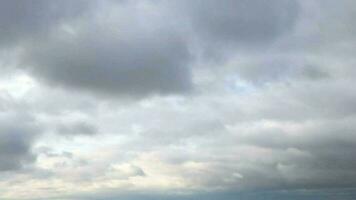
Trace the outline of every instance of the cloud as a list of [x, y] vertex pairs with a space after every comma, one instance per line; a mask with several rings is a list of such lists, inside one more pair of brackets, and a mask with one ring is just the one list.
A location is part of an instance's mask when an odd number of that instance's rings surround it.
[[64, 20], [69, 18], [73, 18], [80, 15], [89, 8], [89, 3], [82, 1], [78, 1], [74, 2], [65, 0], [60, 2], [40, 0], [41, 1], [27, 1], [16, 0], [12, 1], [4, 1], [0, 3], [0, 25], [2, 32], [0, 39], [0, 46], [6, 45], [5, 46], [16, 44], [21, 46], [20, 42], [38, 36], [44, 36], [54, 27], [59, 24]]
[[189, 58], [189, 54], [183, 41], [177, 36], [160, 32], [156, 32], [150, 33], [140, 36], [141, 32], [133, 33], [137, 36], [128, 35], [104, 34], [92, 29], [82, 35], [77, 36], [68, 40], [52, 40], [42, 46], [37, 45], [27, 53], [26, 58], [31, 64], [34, 75], [54, 85], [64, 86], [71, 89], [80, 89], [85, 91], [103, 93], [107, 95], [120, 96], [143, 96], [154, 93], [161, 94], [166, 94], [184, 92], [190, 89], [191, 85], [189, 70], [186, 65]]
[[31, 140], [25, 135], [20, 132], [25, 131], [21, 129], [19, 131], [17, 128], [11, 127], [1, 127], [0, 131], [2, 132], [0, 136], [1, 141], [0, 144], [0, 160], [1, 162], [0, 167], [0, 171], [4, 171], [17, 170], [21, 168], [25, 164], [33, 162], [35, 157], [30, 151], [31, 149]]
[[41, 133], [40, 129], [36, 124], [32, 116], [25, 111], [23, 111], [14, 107], [13, 102], [10, 102], [5, 98], [0, 97], [0, 105], [5, 105], [1, 108], [0, 121], [0, 171], [14, 171], [22, 169], [24, 166], [32, 164], [35, 160], [36, 156], [32, 151], [32, 146], [37, 135]]
[[[40, 80], [55, 86], [112, 96], [139, 97], [154, 94], [162, 94], [183, 93], [189, 91], [192, 87], [190, 71], [188, 67], [191, 57], [186, 39], [176, 31], [156, 23], [147, 24], [144, 18], [153, 18], [149, 15], [138, 14], [142, 10], [134, 3], [117, 3], [110, 3], [106, 6], [100, 5], [107, 10], [92, 12], [90, 17], [66, 17], [61, 24], [51, 24], [52, 30], [46, 32], [46, 37], [35, 37], [23, 47], [21, 67], [29, 71]], [[61, 6], [54, 3], [55, 8]], [[121, 10], [118, 14], [115, 10]], [[116, 8], [114, 11], [111, 7]]]
[[28, 194], [33, 194], [32, 199], [223, 199], [354, 199], [356, 183], [355, 158], [356, 149], [355, 86], [353, 23], [353, 3], [349, 1], [264, 1], [260, 0], [250, 1], [147, 1], [68, 2], [41, 1], [37, 4], [17, 1], [2, 3], [0, 24], [6, 31], [0, 37], [1, 54], [0, 67], [13, 72], [0, 77], [0, 185], [3, 198], [16, 199], [20, 198], [29, 199]]
[[[216, 1], [176, 2], [164, 7], [157, 3], [117, 2], [111, 2], [96, 5], [98, 9], [94, 10], [90, 4], [86, 3], [60, 2], [44, 1], [35, 6], [31, 4], [27, 5], [20, 2], [5, 5], [20, 11], [12, 13], [22, 13], [27, 16], [15, 16], [23, 21], [22, 25], [4, 20], [15, 33], [27, 33], [22, 36], [14, 34], [8, 34], [19, 42], [24, 38], [32, 39], [25, 45], [21, 44], [23, 51], [21, 66], [26, 66], [38, 79], [55, 86], [61, 86], [72, 89], [107, 95], [126, 96], [144, 96], [152, 94], [164, 94], [183, 93], [189, 91], [193, 87], [190, 67], [192, 42], [197, 38], [203, 39], [197, 45], [208, 51], [215, 51], [205, 44], [219, 45], [218, 49], [227, 49], [230, 44], [234, 46], [259, 46], [278, 38], [293, 27], [297, 18], [299, 10], [298, 4], [294, 1], [284, 1], [269, 3], [262, 1], [245, 1], [239, 2], [227, 1], [220, 3]], [[176, 16], [168, 13], [172, 5], [188, 14], [185, 20], [191, 21], [192, 34], [187, 32], [187, 27], [183, 26], [182, 31], [174, 26], [181, 26], [181, 16]], [[37, 26], [41, 34], [31, 32], [30, 24]], [[36, 8], [40, 11], [38, 15], [33, 16], [25, 14], [36, 12]], [[169, 18], [172, 22], [162, 22], [163, 17]], [[4, 17], [9, 18], [10, 13], [4, 12]], [[161, 15], [153, 15], [152, 12], [161, 12]], [[150, 5], [150, 10], [144, 6]], [[113, 9], [120, 10], [119, 14]]]
[[329, 71], [320, 66], [320, 63], [300, 56], [286, 55], [269, 55], [267, 56], [255, 57], [243, 59], [235, 58], [239, 61], [232, 61], [231, 68], [234, 68], [233, 73], [243, 80], [253, 84], [259, 86], [273, 82], [291, 82], [296, 80], [303, 81], [319, 81], [324, 79], [328, 79], [331, 76]]
[[239, 48], [250, 48], [254, 46], [260, 47], [271, 42], [279, 37], [292, 30], [297, 20], [299, 10], [299, 6], [297, 1], [290, 0], [286, 1], [275, 1], [271, 2], [256, 0], [258, 1], [232, 1], [228, 0], [223, 2], [215, 0], [202, 1], [198, 0], [193, 2], [189, 1], [179, 1], [178, 5], [182, 8], [181, 12], [187, 13], [188, 19], [191, 24], [193, 30], [199, 37], [204, 47], [204, 43], [211, 44], [213, 48], [226, 49], [230, 47]]
[[57, 126], [57, 132], [58, 134], [71, 136], [72, 135], [93, 135], [99, 132], [96, 127], [96, 126], [87, 122], [82, 121], [78, 121], [76, 122], [72, 122], [62, 123]]

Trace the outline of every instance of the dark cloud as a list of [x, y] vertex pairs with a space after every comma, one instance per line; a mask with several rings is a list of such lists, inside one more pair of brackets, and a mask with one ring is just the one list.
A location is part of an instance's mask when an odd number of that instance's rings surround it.
[[[34, 153], [32, 153], [32, 146], [35, 138], [40, 132], [39, 128], [35, 125], [32, 119], [23, 116], [19, 113], [9, 113], [2, 111], [0, 118], [0, 171], [10, 171], [22, 169], [21, 168], [26, 165], [34, 162], [36, 157]], [[14, 122], [19, 122], [20, 120], [20, 124]]]
[[30, 151], [31, 143], [30, 139], [25, 136], [27, 135], [23, 135], [19, 133], [25, 130], [17, 130], [14, 128], [10, 129], [2, 127], [0, 137], [1, 142], [0, 143], [0, 171], [7, 171], [20, 169], [24, 164], [33, 162], [35, 157]]
[[[3, 12], [4, 18], [3, 26], [11, 33], [5, 35], [12, 36], [14, 41], [20, 41], [24, 38], [30, 38], [32, 42], [24, 46], [22, 66], [30, 67], [30, 71], [39, 79], [56, 86], [62, 86], [96, 93], [123, 96], [145, 96], [149, 94], [161, 94], [182, 93], [190, 90], [192, 86], [189, 66], [191, 55], [188, 42], [195, 38], [201, 40], [199, 45], [208, 48], [204, 44], [217, 44], [226, 49], [230, 45], [261, 45], [273, 40], [293, 28], [298, 14], [298, 3], [294, 1], [280, 1], [276, 2], [256, 1], [225, 1], [221, 3], [217, 1], [176, 2], [177, 7], [188, 14], [186, 19], [192, 22], [193, 32], [193, 37], [177, 28], [172, 28], [172, 23], [162, 24], [162, 20], [150, 14], [145, 14], [136, 3], [120, 2], [97, 5], [98, 10], [91, 9], [91, 4], [80, 2], [65, 2], [42, 1], [34, 5], [31, 3], [16, 2], [6, 3], [3, 8], [14, 12]], [[114, 15], [111, 10], [106, 17], [108, 7], [115, 7], [124, 14]], [[180, 18], [179, 16], [167, 15], [163, 12], [159, 17]], [[153, 3], [155, 11], [159, 12], [163, 8]], [[21, 23], [10, 23], [15, 17]]]
[[[24, 60], [21, 65], [26, 66], [31, 66], [31, 70], [36, 77], [52, 84], [92, 92], [125, 96], [143, 96], [154, 93], [163, 94], [179, 93], [187, 91], [192, 87], [189, 65], [190, 56], [188, 41], [192, 41], [191, 35], [172, 27], [168, 22], [166, 26], [150, 15], [145, 15], [144, 11], [137, 7], [135, 3], [110, 3], [97, 5], [100, 11], [93, 11], [88, 3], [66, 1], [58, 3], [51, 1], [44, 1], [37, 4], [16, 2], [5, 4], [4, 9], [17, 11], [15, 12], [3, 12], [4, 18], [3, 26], [10, 31], [8, 35], [19, 41], [23, 38], [31, 38], [35, 42], [24, 47]], [[187, 14], [187, 20], [192, 21], [193, 33], [193, 38], [201, 38], [200, 46], [206, 48], [205, 44], [223, 45], [219, 48], [226, 48], [231, 44], [235, 46], [258, 45], [268, 43], [293, 28], [298, 14], [298, 3], [294, 1], [280, 1], [276, 2], [256, 1], [226, 1], [222, 3], [218, 1], [206, 1], [172, 3]], [[101, 9], [107, 9], [111, 6], [115, 6], [126, 15], [103, 17]], [[10, 23], [13, 18], [20, 19], [20, 23]], [[172, 15], [165, 15], [163, 11], [162, 16], [174, 19]], [[41, 36], [37, 33], [33, 33], [32, 29], [41, 32]], [[161, 7], [156, 6], [156, 12], [160, 11]]]
[[184, 92], [190, 89], [191, 85], [190, 74], [187, 64], [190, 56], [184, 41], [176, 35], [168, 32], [155, 31], [151, 33], [134, 32], [133, 35], [116, 35], [116, 33], [104, 33], [94, 29], [90, 29], [76, 37], [68, 39], [62, 40], [56, 38], [40, 45], [36, 45], [26, 54], [26, 59], [32, 67], [31, 69], [36, 76], [55, 85], [62, 85], [68, 88], [81, 89], [87, 91], [97, 92], [117, 96], [123, 95], [142, 96], [153, 93], [170, 94], [168, 93]]
[[105, 13], [94, 13], [99, 17], [82, 18], [73, 24], [69, 23], [65, 28], [57, 27], [56, 31], [52, 31], [50, 36], [46, 39], [39, 39], [25, 47], [24, 54], [23, 66], [30, 66], [30, 70], [38, 78], [52, 84], [91, 92], [117, 96], [144, 96], [150, 94], [166, 94], [186, 92], [191, 89], [191, 79], [188, 64], [191, 57], [185, 39], [173, 30], [152, 24], [147, 26], [141, 22], [142, 18], [129, 12], [137, 12], [134, 8], [122, 9], [120, 4], [116, 6], [129, 16], [119, 15], [106, 17]]

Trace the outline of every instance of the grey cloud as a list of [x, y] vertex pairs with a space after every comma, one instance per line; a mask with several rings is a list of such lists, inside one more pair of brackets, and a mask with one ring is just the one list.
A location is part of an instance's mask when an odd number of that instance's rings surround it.
[[[25, 165], [33, 163], [35, 160], [35, 154], [32, 153], [32, 145], [35, 137], [40, 132], [38, 128], [30, 121], [23, 121], [25, 118], [11, 114], [5, 114], [3, 113], [0, 119], [0, 171], [11, 171], [21, 169]], [[20, 124], [15, 122], [22, 121]]]
[[118, 96], [143, 96], [151, 94], [164, 94], [179, 93], [189, 91], [192, 83], [188, 66], [191, 56], [185, 38], [175, 31], [152, 24], [147, 26], [141, 23], [139, 13], [135, 15], [129, 12], [136, 12], [134, 8], [122, 9], [118, 6], [118, 11], [122, 10], [127, 16], [123, 15], [105, 18], [105, 14], [99, 12], [99, 17], [78, 20], [75, 24], [69, 24], [75, 33], [58, 28], [47, 40], [41, 40], [27, 46], [23, 55], [23, 66], [30, 66], [30, 70], [34, 76], [55, 86], [61, 86], [72, 89], [79, 89], [90, 92]]
[[298, 131], [288, 130], [283, 130], [283, 125], [279, 128], [262, 128], [255, 130], [255, 132], [244, 133], [243, 136], [236, 136], [236, 141], [261, 148], [272, 153], [270, 164], [260, 163], [264, 167], [257, 167], [255, 172], [251, 166], [245, 168], [239, 169], [240, 173], [244, 175], [246, 181], [255, 180], [258, 171], [262, 169], [267, 169], [266, 174], [259, 175], [258, 182], [252, 183], [253, 186], [261, 185], [262, 181], [266, 181], [265, 187], [271, 187], [273, 184], [268, 183], [268, 176], [276, 180], [272, 181], [277, 188], [285, 187], [290, 188], [310, 188], [308, 189], [336, 187], [334, 188], [351, 187], [356, 185], [355, 179], [356, 173], [354, 170], [356, 162], [353, 156], [356, 150], [354, 147], [356, 143], [354, 139], [354, 119], [335, 121], [325, 121], [301, 124], [294, 125]]
[[[96, 93], [123, 96], [145, 96], [151, 94], [165, 94], [188, 92], [192, 87], [191, 73], [189, 68], [191, 55], [188, 42], [193, 38], [203, 39], [199, 45], [212, 44], [222, 44], [225, 49], [231, 44], [235, 45], [255, 43], [259, 45], [266, 43], [282, 35], [293, 27], [297, 18], [299, 7], [296, 1], [276, 1], [272, 2], [260, 1], [227, 1], [222, 2], [214, 1], [176, 2], [172, 4], [188, 13], [187, 20], [191, 21], [194, 31], [192, 36], [169, 25], [163, 26], [161, 21], [149, 15], [145, 15], [144, 10], [137, 9], [134, 2], [98, 4], [99, 12], [88, 9], [90, 5], [83, 3], [64, 2], [58, 3], [47, 1], [35, 5], [16, 2], [8, 6], [15, 10], [20, 9], [25, 9], [24, 16], [13, 16], [23, 21], [23, 25], [11, 25], [15, 32], [30, 36], [32, 43], [25, 45], [23, 57], [22, 66], [30, 66], [30, 70], [37, 78], [53, 85]], [[128, 16], [118, 15], [116, 19], [102, 17], [101, 8], [115, 7]], [[40, 36], [31, 32], [27, 26], [32, 23], [40, 27], [47, 27], [52, 30], [43, 30], [44, 36]], [[163, 13], [160, 17], [174, 18], [182, 17]], [[154, 2], [153, 5], [157, 12], [162, 11], [161, 7]], [[37, 9], [41, 11], [38, 15], [32, 16], [25, 13], [36, 13]], [[9, 18], [10, 13], [4, 13], [5, 17]], [[8, 34], [14, 37], [21, 38], [15, 34]], [[83, 18], [83, 12], [89, 15]], [[4, 19], [4, 23], [10, 21]], [[168, 6], [169, 11], [173, 9]]]
[[[28, 138], [23, 135], [22, 135], [18, 132], [24, 130], [9, 129], [11, 130], [0, 130], [2, 132], [3, 132], [0, 136], [0, 152], [1, 150], [0, 157], [0, 171], [16, 170], [22, 167], [23, 164], [29, 163], [33, 162], [34, 158], [30, 151], [30, 143], [26, 140], [30, 140]], [[3, 133], [6, 132], [5, 134]]]
[[93, 135], [98, 133], [98, 130], [96, 126], [90, 123], [82, 121], [78, 121], [80, 122], [73, 122], [61, 123], [57, 126], [56, 131], [59, 135], [73, 136], [76, 135]]
[[189, 90], [191, 86], [190, 73], [187, 67], [189, 57], [189, 53], [186, 46], [182, 40], [174, 34], [161, 32], [155, 32], [142, 35], [138, 32], [134, 36], [128, 35], [116, 36], [115, 33], [107, 35], [92, 28], [78, 37], [68, 40], [54, 40], [33, 47], [26, 56], [26, 60], [32, 65], [32, 70], [34, 75], [55, 85], [62, 85], [68, 88], [80, 89], [91, 92], [92, 91], [116, 96], [127, 95], [140, 96], [155, 93], [170, 94], [168, 93], [183, 92]]
[[[14, 41], [18, 38], [31, 38], [21, 45], [21, 67], [38, 80], [34, 85], [39, 91], [27, 94], [34, 112], [52, 130], [59, 134], [49, 136], [59, 138], [61, 143], [52, 145], [55, 150], [42, 150], [43, 161], [52, 161], [53, 167], [49, 170], [51, 178], [56, 177], [66, 183], [75, 184], [88, 191], [87, 183], [106, 182], [101, 188], [78, 197], [75, 193], [70, 198], [115, 199], [157, 199], [237, 199], [323, 199], [327, 198], [354, 199], [354, 191], [344, 191], [347, 187], [356, 188], [356, 165], [355, 104], [356, 96], [352, 54], [348, 50], [353, 49], [351, 12], [353, 3], [329, 2], [322, 6], [315, 0], [316, 5], [328, 9], [320, 11], [313, 20], [325, 20], [310, 23], [314, 26], [318, 24], [326, 31], [312, 35], [329, 39], [318, 48], [303, 43], [305, 50], [285, 49], [285, 42], [292, 46], [304, 39], [295, 39], [307, 33], [297, 21], [309, 17], [300, 12], [299, 3], [306, 1], [224, 1], [173, 1], [178, 7], [174, 10], [162, 1], [125, 1], [124, 5], [109, 2], [83, 18], [66, 5], [55, 7], [65, 12], [42, 18], [33, 18], [28, 14], [40, 9], [29, 4], [24, 9], [19, 25], [11, 24], [5, 19], [0, 19], [0, 23], [9, 30], [0, 40]], [[0, 102], [0, 171], [20, 169], [34, 162], [36, 152], [32, 153], [37, 129], [30, 117], [25, 119], [18, 117], [27, 115], [19, 108], [15, 117], [7, 113], [8, 102]], [[195, 66], [192, 57], [197, 54], [194, 44], [205, 50], [227, 51], [238, 64], [225, 66], [228, 60], [223, 60], [216, 71], [212, 68]], [[117, 181], [126, 185], [133, 191], [150, 190], [148, 180], [155, 178], [155, 169], [167, 189], [168, 197], [149, 193], [125, 194], [116, 188], [112, 190], [104, 187], [115, 187]], [[189, 91], [193, 86], [199, 89], [203, 87], [197, 79], [209, 82], [200, 92], [190, 96], [170, 97], [158, 95], [150, 98], [146, 95], [181, 93]], [[88, 98], [78, 91], [85, 91], [97, 95], [141, 98], [126, 104], [116, 99]], [[240, 93], [225, 88], [240, 80], [246, 92]], [[89, 135], [93, 137], [80, 138], [76, 141], [62, 140], [59, 135]], [[47, 93], [48, 88], [44, 84], [62, 88], [58, 94]], [[299, 189], [308, 192], [317, 190], [321, 192], [310, 196], [294, 193]], [[224, 191], [209, 196], [206, 192], [200, 196], [197, 191]], [[232, 192], [240, 190], [253, 190], [256, 195]], [[80, 5], [73, 5], [73, 9], [83, 13]], [[173, 176], [173, 187], [169, 179], [165, 183], [165, 177]], [[205, 56], [199, 65], [210, 63]], [[36, 28], [35, 32], [28, 30], [32, 22]], [[343, 23], [338, 24], [336, 16], [342, 16]], [[83, 117], [89, 121], [69, 121]], [[181, 195], [185, 192], [193, 195], [182, 196], [174, 194], [178, 191]], [[45, 137], [42, 142], [57, 142]], [[340, 32], [333, 32], [334, 27], [341, 27]], [[45, 180], [46, 175], [39, 172], [38, 176]], [[233, 81], [226, 83], [227, 79], [238, 76]], [[67, 153], [65, 148], [74, 149], [72, 153]], [[43, 3], [48, 9], [54, 5]], [[191, 30], [183, 24], [193, 25]], [[271, 190], [266, 194], [259, 194], [265, 190]], [[167, 15], [167, 9], [175, 13]], [[8, 12], [0, 16], [11, 16]], [[338, 9], [331, 12], [333, 5]], [[171, 25], [183, 25], [177, 28]], [[105, 134], [96, 134], [99, 130]], [[198, 70], [210, 72], [205, 74]]]
[[[193, 169], [182, 176], [198, 185], [202, 184], [208, 187], [220, 186], [229, 188], [300, 189], [304, 188], [311, 189], [341, 188], [355, 185], [355, 160], [353, 156], [355, 151], [354, 116], [352, 99], [353, 89], [343, 84], [327, 81], [314, 81], [301, 88], [285, 87], [279, 87], [279, 83], [270, 86], [270, 93], [264, 90], [266, 96], [250, 96], [248, 100], [236, 98], [226, 102], [224, 101], [232, 96], [225, 96], [216, 100], [216, 104], [226, 106], [228, 110], [239, 105], [230, 103], [241, 101], [248, 102], [242, 106], [253, 108], [257, 112], [250, 116], [250, 110], [235, 112], [236, 120], [231, 122], [224, 113], [219, 113], [219, 108], [209, 106], [210, 100], [196, 99], [197, 106], [192, 103], [179, 105], [179, 111], [171, 113], [175, 122], [170, 122], [170, 112], [166, 113], [164, 104], [159, 102], [159, 107], [150, 107], [149, 110], [156, 110], [161, 117], [157, 119], [154, 115], [139, 112], [134, 116], [150, 116], [146, 126], [141, 122], [140, 118], [136, 118], [135, 123], [142, 124], [142, 136], [134, 142], [148, 146], [145, 150], [162, 151], [168, 162], [179, 163], [193, 161], [214, 165], [206, 169], [209, 173], [194, 173]], [[244, 177], [234, 182], [225, 182], [225, 178], [231, 176], [236, 171]], [[150, 124], [159, 124], [160, 132], [157, 128], [153, 131], [155, 140], [150, 142]], [[254, 104], [247, 101], [254, 98], [263, 99], [263, 103], [259, 104], [260, 108], [256, 108]], [[235, 124], [239, 128], [229, 133], [223, 126]], [[219, 118], [223, 125], [215, 126], [212, 118]], [[179, 151], [169, 152], [172, 144], [180, 147]], [[282, 105], [285, 100], [292, 100], [295, 104]], [[349, 108], [346, 113], [340, 108], [340, 104]], [[239, 121], [238, 115], [251, 118]], [[159, 140], [166, 141], [160, 147], [156, 145]], [[326, 95], [325, 101], [321, 101], [320, 96]], [[141, 108], [136, 108], [141, 111], [151, 113]], [[133, 145], [128, 145], [127, 148], [134, 149]], [[205, 150], [195, 152], [195, 148]], [[170, 143], [166, 142], [175, 140], [179, 142]], [[174, 124], [179, 128], [171, 129]], [[194, 116], [200, 116], [197, 122]], [[204, 106], [197, 103], [204, 101]], [[321, 91], [319, 86], [326, 89]], [[312, 105], [313, 108], [305, 109]], [[192, 122], [195, 126], [189, 126]], [[183, 153], [181, 149], [187, 149]], [[174, 161], [177, 157], [179, 162]], [[272, 110], [276, 113], [269, 113]], [[270, 105], [273, 109], [268, 109]], [[323, 105], [315, 106], [322, 103]]]
[[355, 25], [356, 25], [354, 20], [355, 14], [355, 2], [351, 0], [342, 0], [338, 2], [328, 0], [326, 1], [316, 1], [320, 9], [320, 16], [321, 20], [319, 22], [321, 27], [320, 28], [325, 30], [324, 32], [320, 32], [320, 36], [324, 39], [330, 39], [332, 40], [330, 44], [334, 45], [337, 44], [342, 44], [342, 42], [346, 40], [350, 40], [354, 38], [354, 33], [356, 32]]
[[236, 73], [240, 78], [249, 82], [253, 84], [260, 85], [273, 82], [291, 82], [296, 80], [307, 81], [316, 81], [324, 79], [330, 78], [330, 73], [327, 69], [323, 69], [319, 64], [302, 57], [276, 56], [271, 55], [266, 58], [252, 58], [242, 62], [232, 67], [236, 69]]
[[[0, 25], [2, 32], [0, 39], [0, 48], [4, 48], [10, 51], [14, 47], [18, 47], [23, 53], [19, 67], [32, 72], [34, 76], [50, 85], [73, 89], [78, 89], [92, 93], [96, 93], [113, 96], [144, 96], [152, 94], [169, 94], [189, 91], [192, 86], [190, 71], [188, 65], [191, 57], [186, 39], [177, 31], [153, 22], [157, 19], [147, 20], [151, 16], [147, 16], [136, 6], [137, 2], [131, 2], [109, 1], [105, 3], [81, 1], [65, 1], [60, 2], [54, 1], [19, 1], [1, 2], [0, 15]], [[105, 18], [110, 7], [118, 8], [114, 11], [109, 11], [109, 17]], [[97, 9], [92, 9], [95, 5]], [[116, 11], [122, 15], [117, 15]]]
[[60, 24], [65, 19], [76, 17], [84, 12], [90, 5], [84, 1], [71, 1], [65, 0], [60, 2], [51, 0], [48, 1], [44, 0], [35, 1], [31, 0], [28, 1], [14, 0], [12, 1], [0, 1], [0, 26], [1, 32], [0, 41], [0, 45], [6, 45], [16, 44], [21, 45], [19, 42], [32, 38], [39, 35], [44, 36], [56, 25]]
[[31, 150], [35, 142], [38, 137], [42, 132], [42, 128], [37, 122], [35, 118], [32, 113], [24, 102], [11, 97], [11, 96], [4, 91], [0, 91], [0, 172], [9, 171], [17, 171], [31, 165], [35, 162], [36, 158], [36, 153]]
[[181, 1], [184, 5], [182, 6], [191, 18], [193, 28], [202, 38], [206, 38], [206, 42], [219, 45], [223, 48], [225, 48], [232, 44], [239, 47], [252, 44], [262, 45], [268, 43], [273, 40], [282, 35], [289, 30], [292, 29], [297, 19], [299, 7], [297, 1], [290, 0], [286, 1], [272, 1], [272, 2], [260, 0], [254, 1], [249, 1], [245, 0], [241, 1], [236, 1], [230, 0], [224, 1], [210, 0], [206, 1], [202, 0], [196, 1]]

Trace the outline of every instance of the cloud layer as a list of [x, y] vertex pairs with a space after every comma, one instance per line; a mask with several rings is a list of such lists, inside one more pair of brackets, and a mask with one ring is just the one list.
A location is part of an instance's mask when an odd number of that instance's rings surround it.
[[0, 199], [129, 199], [243, 199], [248, 200], [271, 199], [334, 199], [347, 200], [355, 198], [356, 176], [356, 126], [356, 101], [354, 59], [354, 1], [287, 0], [265, 1], [261, 0], [245, 1], [216, 0], [176, 1], [147, 0], [139, 1], [42, 1], [5, 1], [0, 4], [0, 85]]

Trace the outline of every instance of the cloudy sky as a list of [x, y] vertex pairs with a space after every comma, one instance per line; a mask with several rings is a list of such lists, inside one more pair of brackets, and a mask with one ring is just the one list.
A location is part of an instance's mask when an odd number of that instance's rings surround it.
[[356, 198], [356, 85], [356, 2], [352, 0], [104, 0], [0, 0], [0, 200], [198, 200], [350, 200]]

